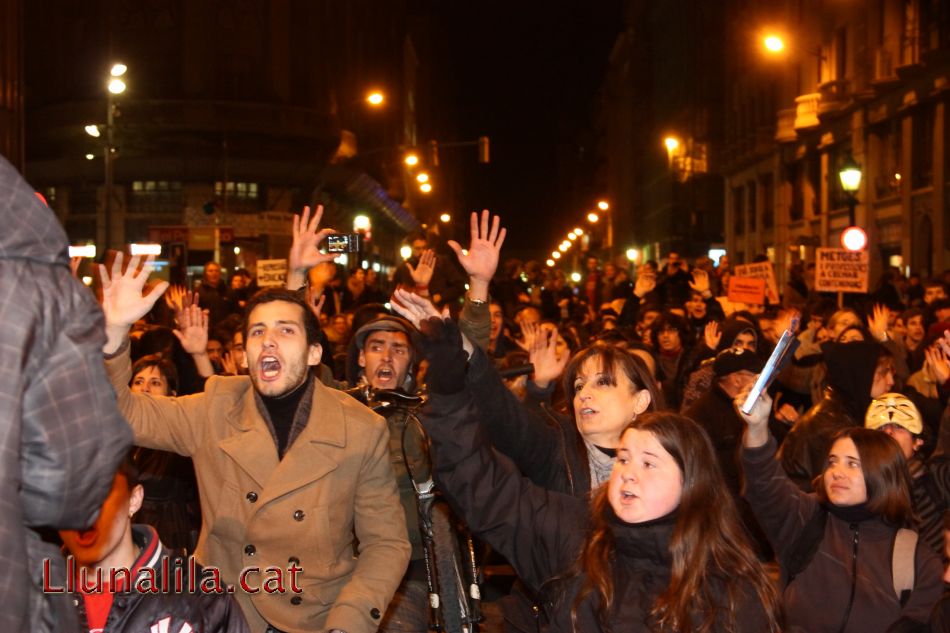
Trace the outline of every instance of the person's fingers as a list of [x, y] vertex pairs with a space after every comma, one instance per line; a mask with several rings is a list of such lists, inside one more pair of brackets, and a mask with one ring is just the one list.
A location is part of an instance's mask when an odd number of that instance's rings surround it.
[[119, 251], [114, 253], [112, 265], [112, 274], [111, 278], [115, 279], [119, 278], [122, 274], [123, 253]]
[[500, 230], [500, 216], [495, 215], [493, 219], [491, 226], [490, 232], [487, 239], [490, 243], [494, 244], [497, 239], [498, 234]]
[[505, 240], [507, 232], [507, 228], [501, 228], [497, 239], [494, 245], [497, 250], [500, 250]]
[[100, 279], [100, 282], [104, 290], [105, 290], [111, 287], [111, 280], [108, 275], [106, 268], [104, 264], [96, 264]]
[[[294, 213], [293, 220], [292, 229], [292, 233], [295, 238], [299, 235], [299, 229], [301, 222], [301, 216]], [[308, 207], [304, 206], [303, 214], [308, 214]]]
[[448, 240], [447, 245], [456, 253], [457, 257], [461, 260], [464, 256], [463, 249], [460, 244], [453, 240]]
[[481, 219], [480, 234], [481, 239], [487, 239], [489, 232], [489, 220], [490, 212], [486, 209], [482, 211]]
[[447, 305], [443, 307], [441, 314], [441, 318], [446, 321], [450, 319], [451, 315], [449, 307]]
[[323, 215], [323, 206], [319, 204], [313, 214], [310, 224], [308, 226], [308, 233], [312, 234], [316, 232]]
[[[410, 275], [414, 276], [416, 271], [416, 269], [412, 266], [410, 262], [406, 261], [405, 263], [410, 273]], [[420, 260], [420, 264], [421, 266], [421, 262]]]
[[146, 298], [149, 302], [154, 303], [158, 299], [168, 286], [168, 282], [160, 281], [146, 296]]

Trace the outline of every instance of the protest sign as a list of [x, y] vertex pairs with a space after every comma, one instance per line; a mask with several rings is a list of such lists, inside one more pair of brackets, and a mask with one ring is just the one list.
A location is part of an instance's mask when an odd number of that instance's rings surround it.
[[815, 289], [820, 292], [840, 292], [863, 293], [868, 292], [869, 255], [867, 251], [851, 251], [839, 248], [817, 248], [816, 253], [816, 270]]
[[285, 284], [287, 275], [287, 259], [273, 259], [269, 260], [257, 260], [257, 275], [258, 285], [263, 288], [268, 287], [280, 287]]
[[766, 282], [763, 278], [749, 277], [742, 277], [734, 275], [729, 278], [728, 297], [729, 301], [736, 303], [741, 303], [749, 305], [763, 305], [766, 293]]
[[[780, 304], [780, 299], [773, 264], [769, 261], [734, 266], [734, 274], [741, 277], [763, 279], [765, 283], [766, 293], [769, 304]], [[758, 303], [765, 303], [761, 301]]]

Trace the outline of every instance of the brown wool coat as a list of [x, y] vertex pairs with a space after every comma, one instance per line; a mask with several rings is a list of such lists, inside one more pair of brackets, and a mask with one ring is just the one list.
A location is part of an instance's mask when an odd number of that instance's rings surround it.
[[[410, 552], [404, 516], [390, 462], [386, 421], [348, 396], [315, 382], [311, 410], [307, 425], [279, 461], [275, 441], [259, 410], [258, 399], [248, 377], [211, 377], [203, 393], [177, 398], [154, 397], [131, 393], [127, 387], [131, 373], [128, 350], [105, 362], [120, 404], [134, 431], [136, 444], [193, 457], [201, 500], [202, 529], [195, 555], [203, 565], [220, 568], [222, 580], [236, 586], [243, 568], [250, 566], [287, 568], [290, 560], [299, 559], [298, 585], [303, 593], [291, 593], [288, 580], [286, 594], [247, 593], [236, 587], [235, 594], [253, 631], [265, 631], [267, 622], [288, 633], [340, 629], [350, 633], [374, 632], [407, 566]], [[262, 582], [263, 576], [251, 576], [248, 580]]]

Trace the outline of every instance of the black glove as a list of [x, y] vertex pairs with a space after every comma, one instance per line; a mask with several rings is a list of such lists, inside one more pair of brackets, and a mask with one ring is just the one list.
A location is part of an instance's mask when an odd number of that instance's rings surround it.
[[418, 339], [418, 347], [429, 364], [426, 374], [426, 383], [430, 392], [440, 394], [454, 394], [464, 390], [467, 361], [467, 356], [462, 345], [462, 336], [458, 325], [452, 320], [446, 321], [439, 317], [431, 317], [419, 324], [420, 335]]

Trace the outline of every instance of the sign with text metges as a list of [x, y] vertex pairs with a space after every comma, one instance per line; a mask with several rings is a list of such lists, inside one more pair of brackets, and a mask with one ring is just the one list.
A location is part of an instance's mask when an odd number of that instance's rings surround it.
[[869, 251], [851, 251], [840, 248], [817, 248], [816, 253], [816, 268], [815, 289], [820, 292], [839, 292], [866, 293], [868, 289], [869, 263]]

